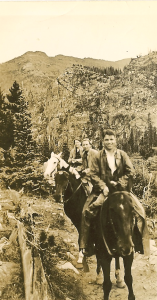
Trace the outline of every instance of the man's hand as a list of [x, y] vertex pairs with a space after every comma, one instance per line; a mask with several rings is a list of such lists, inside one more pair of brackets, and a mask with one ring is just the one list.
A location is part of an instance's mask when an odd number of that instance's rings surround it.
[[84, 174], [89, 174], [90, 170], [89, 168], [85, 169], [81, 172]]
[[73, 164], [77, 162], [78, 160], [73, 158], [72, 161]]
[[80, 159], [72, 159], [72, 161], [73, 163], [80, 162]]
[[103, 190], [103, 193], [105, 197], [107, 197], [109, 192], [109, 190], [107, 186], [105, 186]]

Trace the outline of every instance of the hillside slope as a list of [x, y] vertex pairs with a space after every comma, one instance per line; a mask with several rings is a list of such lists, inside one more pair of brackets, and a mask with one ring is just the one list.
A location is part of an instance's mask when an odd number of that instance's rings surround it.
[[[26, 99], [29, 103], [32, 117], [35, 138], [41, 138], [46, 133], [51, 144], [54, 150], [61, 149], [63, 142], [67, 142], [70, 147], [73, 139], [76, 135], [81, 137], [87, 134], [96, 144], [100, 139], [102, 128], [110, 126], [115, 129], [119, 135], [126, 133], [126, 135], [130, 134], [130, 127], [137, 127], [143, 132], [146, 126], [149, 112], [151, 115], [152, 125], [157, 127], [157, 120], [156, 116], [157, 110], [157, 52], [152, 52], [145, 56], [129, 60], [124, 60], [117, 62], [109, 62], [87, 58], [82, 59], [60, 55], [53, 57], [48, 57], [45, 53], [39, 52], [28, 52], [23, 55], [10, 61], [0, 65], [0, 85], [5, 94], [16, 79], [23, 89]], [[103, 74], [102, 70], [110, 65], [116, 68], [122, 68], [124, 65], [124, 70], [121, 74], [109, 76]]]
[[90, 68], [76, 65], [65, 70], [67, 71], [58, 77], [58, 100], [51, 103], [54, 116], [57, 117], [58, 112], [64, 115], [68, 112], [68, 127], [66, 131], [70, 128], [72, 136], [85, 132], [91, 137], [98, 140], [100, 139], [101, 128], [105, 126], [110, 126], [116, 130], [119, 135], [125, 132], [128, 134], [130, 133], [130, 127], [136, 127], [142, 131], [144, 131], [148, 120], [148, 114], [150, 113], [153, 126], [157, 127], [157, 121], [156, 117], [157, 109], [157, 53], [154, 52], [146, 56], [132, 59], [129, 65], [125, 67], [123, 74], [112, 76], [108, 76], [92, 71]]
[[4, 92], [8, 92], [8, 90], [12, 85], [15, 80], [22, 86], [27, 90], [33, 90], [37, 88], [39, 89], [39, 92], [44, 88], [48, 87], [58, 76], [64, 72], [67, 67], [71, 67], [73, 64], [77, 64], [85, 66], [94, 67], [106, 68], [111, 66], [115, 68], [123, 70], [124, 66], [130, 63], [130, 59], [125, 59], [120, 61], [114, 62], [107, 61], [88, 58], [82, 59], [68, 56], [58, 55], [54, 57], [49, 57], [43, 52], [38, 51], [34, 52], [30, 51], [22, 55], [7, 62], [0, 64], [0, 87]]

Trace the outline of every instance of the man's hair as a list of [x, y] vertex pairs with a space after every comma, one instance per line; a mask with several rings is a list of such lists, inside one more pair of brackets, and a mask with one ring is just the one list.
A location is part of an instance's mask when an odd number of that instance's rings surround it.
[[82, 144], [84, 141], [88, 141], [90, 145], [91, 143], [89, 139], [90, 138], [85, 138], [82, 140]]
[[81, 139], [78, 137], [77, 136], [74, 140], [74, 146], [75, 144], [76, 139], [78, 141], [81, 143]]
[[103, 138], [107, 135], [111, 136], [112, 134], [115, 138], [116, 136], [115, 130], [114, 132], [112, 129], [108, 129], [104, 131], [103, 134]]

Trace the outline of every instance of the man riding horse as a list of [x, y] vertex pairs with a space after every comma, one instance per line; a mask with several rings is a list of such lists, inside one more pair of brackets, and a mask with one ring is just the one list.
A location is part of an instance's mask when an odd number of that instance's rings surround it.
[[[114, 192], [119, 191], [125, 191], [130, 192], [132, 188], [133, 176], [135, 171], [131, 162], [128, 156], [123, 150], [117, 149], [116, 144], [116, 136], [113, 130], [108, 129], [104, 133], [104, 140], [103, 149], [96, 154], [92, 159], [90, 167], [90, 173], [91, 181], [93, 185], [93, 189], [91, 195], [88, 197], [83, 209], [81, 225], [80, 240], [80, 248], [84, 254], [87, 254], [89, 245], [88, 244], [91, 219], [96, 216], [99, 209], [102, 204], [108, 196]], [[132, 194], [132, 200], [134, 208], [138, 215], [138, 217], [145, 219], [145, 214], [142, 206], [136, 197]], [[147, 253], [149, 246], [147, 242]], [[147, 237], [147, 229], [146, 231], [146, 239]]]
[[71, 166], [76, 168], [76, 169], [80, 174], [82, 178], [82, 184], [86, 193], [87, 196], [91, 193], [92, 189], [90, 174], [91, 161], [92, 161], [94, 156], [98, 153], [98, 151], [94, 149], [92, 149], [90, 141], [88, 138], [84, 138], [82, 141], [82, 147], [79, 138], [75, 138], [74, 143], [74, 148], [71, 150], [68, 162], [70, 165]]
[[81, 142], [79, 138], [75, 138], [74, 141], [74, 146], [72, 150], [70, 151], [70, 155], [68, 161], [68, 163], [79, 171], [83, 170], [82, 169], [82, 161], [83, 149], [81, 145]]
[[92, 149], [90, 141], [88, 138], [84, 138], [82, 141], [83, 152], [82, 157], [82, 174], [81, 172], [82, 178], [82, 183], [85, 190], [87, 196], [89, 196], [91, 194], [92, 190], [93, 187], [91, 183], [90, 172], [91, 165], [94, 158], [98, 153], [98, 151], [94, 149]]

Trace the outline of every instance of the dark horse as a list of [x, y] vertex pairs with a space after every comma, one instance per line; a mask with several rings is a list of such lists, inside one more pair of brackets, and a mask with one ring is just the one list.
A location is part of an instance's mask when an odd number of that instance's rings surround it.
[[[103, 287], [104, 293], [104, 300], [108, 300], [112, 284], [110, 278], [110, 265], [113, 257], [119, 262], [119, 257], [123, 257], [125, 275], [124, 273], [124, 279], [129, 291], [128, 300], [135, 300], [132, 285], [132, 281], [131, 268], [133, 260], [133, 253], [134, 245], [132, 239], [134, 224], [134, 216], [132, 203], [130, 194], [126, 192], [116, 192], [111, 195], [104, 203], [101, 208], [101, 210], [94, 223], [95, 230], [92, 232], [93, 242], [95, 245], [95, 252], [98, 264], [97, 273], [100, 273], [100, 266], [102, 267], [104, 279]], [[64, 209], [66, 214], [71, 220], [77, 229], [79, 234], [83, 207], [87, 198], [80, 178], [76, 179], [75, 175], [70, 173], [69, 168], [57, 172], [55, 176], [56, 192], [54, 196], [57, 201], [59, 201], [63, 194]]]

